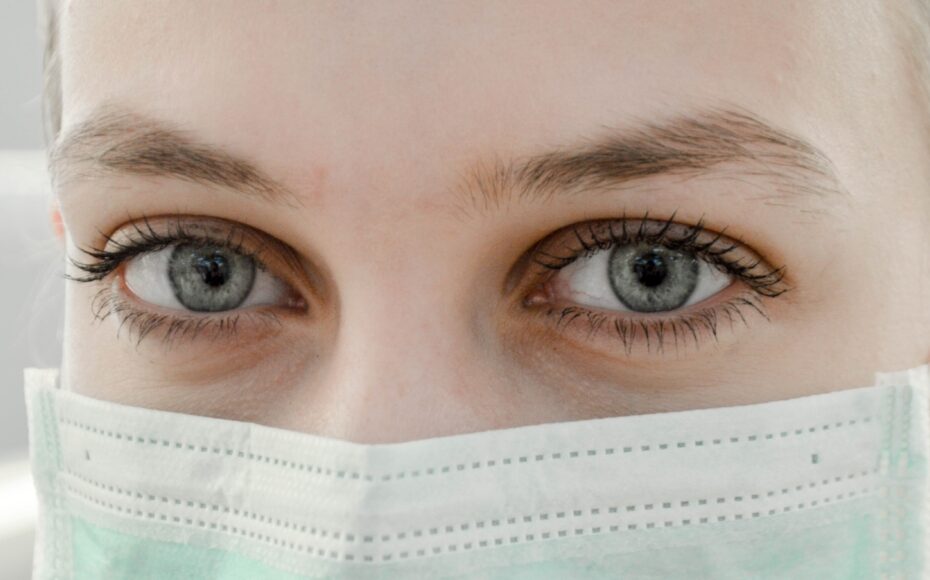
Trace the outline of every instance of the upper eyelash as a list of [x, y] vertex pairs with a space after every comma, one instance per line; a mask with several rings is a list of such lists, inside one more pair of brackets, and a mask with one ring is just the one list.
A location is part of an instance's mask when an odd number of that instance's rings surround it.
[[[675, 223], [676, 212], [663, 222], [659, 231], [651, 232], [646, 230], [646, 224], [650, 222], [647, 211], [642, 218], [627, 218], [626, 213], [620, 220], [594, 220], [570, 226], [578, 246], [569, 248], [568, 254], [560, 256], [537, 249], [534, 253], [533, 261], [546, 269], [558, 271], [579, 259], [587, 257], [599, 251], [605, 251], [615, 246], [640, 243], [650, 243], [688, 252], [702, 258], [725, 273], [735, 276], [759, 294], [766, 297], [775, 297], [791, 289], [784, 281], [785, 266], [773, 267], [766, 265], [761, 258], [748, 263], [738, 258], [732, 259], [726, 255], [741, 247], [741, 239], [733, 243], [725, 239], [726, 227], [715, 233], [711, 239], [705, 242], [698, 241], [699, 237], [707, 231], [703, 216], [693, 225]], [[685, 235], [671, 238], [670, 231], [673, 225], [684, 228]], [[631, 231], [627, 226], [630, 221], [639, 221], [639, 226]], [[607, 236], [598, 231], [597, 225], [607, 225]], [[586, 227], [588, 240], [579, 229]], [[615, 231], [615, 224], [619, 224], [619, 232]], [[756, 270], [761, 266], [765, 268], [760, 272]]]
[[[740, 311], [741, 306], [748, 306], [767, 319], [757, 297], [776, 297], [791, 288], [783, 283], [786, 268], [767, 266], [761, 258], [748, 263], [727, 256], [741, 245], [741, 239], [734, 243], [724, 238], [725, 227], [706, 241], [698, 240], [706, 230], [703, 215], [694, 226], [676, 223], [674, 212], [666, 221], [649, 220], [648, 211], [640, 218], [628, 218], [625, 212], [621, 219], [594, 220], [570, 226], [579, 247], [571, 248], [568, 255], [558, 256], [539, 249], [547, 240], [539, 242], [533, 252], [533, 261], [549, 270], [560, 270], [576, 260], [621, 244], [648, 242], [690, 252], [740, 279], [756, 292], [756, 297], [745, 296], [717, 308], [732, 324], [735, 316], [747, 323]], [[70, 281], [87, 282], [103, 280], [128, 259], [184, 242], [221, 244], [241, 254], [255, 258], [259, 266], [261, 249], [249, 251], [243, 243], [246, 227], [231, 221], [225, 240], [195, 232], [185, 225], [184, 217], [177, 214], [167, 233], [159, 233], [145, 216], [131, 223], [132, 231], [122, 242], [113, 235], [103, 235], [105, 242], [102, 248], [78, 248], [96, 261], [84, 263], [68, 257], [74, 266], [84, 272], [83, 276], [66, 276]], [[643, 334], [649, 347], [650, 329], [659, 350], [663, 348], [663, 334], [673, 334], [677, 351], [680, 334], [693, 336], [698, 341], [696, 328], [705, 329], [716, 338], [717, 310], [706, 310], [671, 320], [610, 321], [609, 316], [578, 306], [548, 310], [559, 318], [556, 327], [584, 315], [589, 320], [592, 334], [602, 326], [613, 326], [629, 353], [637, 334]], [[228, 332], [235, 334], [237, 317], [218, 321], [191, 317], [178, 320], [137, 310], [118, 301], [115, 295], [98, 295], [99, 302], [95, 317], [104, 318], [114, 312], [121, 314], [131, 329], [139, 331], [139, 341], [156, 328], [169, 324], [167, 336], [192, 338], [212, 325], [215, 337]], [[672, 226], [676, 226], [685, 233], [675, 236], [671, 234]], [[657, 231], [647, 228], [647, 223], [662, 224]], [[630, 221], [639, 221], [639, 228], [628, 228]], [[597, 226], [608, 225], [606, 235]], [[763, 272], [755, 271], [762, 265]]]
[[[124, 262], [139, 255], [160, 250], [181, 243], [221, 244], [235, 252], [256, 259], [256, 266], [262, 264], [258, 257], [261, 251], [251, 251], [245, 248], [242, 235], [243, 227], [231, 223], [225, 240], [193, 232], [185, 224], [181, 216], [177, 215], [171, 224], [171, 230], [163, 234], [156, 231], [146, 216], [131, 223], [132, 233], [127, 234], [126, 242], [117, 240], [114, 235], [103, 234], [104, 240], [103, 247], [78, 247], [79, 251], [91, 257], [94, 261], [82, 262], [69, 257], [69, 262], [76, 268], [86, 273], [81, 276], [64, 275], [69, 280], [80, 282], [92, 282], [104, 279]], [[112, 246], [116, 249], [107, 249]]]

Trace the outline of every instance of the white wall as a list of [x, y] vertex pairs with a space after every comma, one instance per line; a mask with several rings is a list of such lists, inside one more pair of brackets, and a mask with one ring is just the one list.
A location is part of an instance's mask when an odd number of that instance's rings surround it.
[[28, 475], [26, 422], [21, 369], [28, 366], [58, 366], [60, 362], [64, 280], [62, 276], [63, 250], [51, 231], [49, 216], [50, 195], [45, 170], [45, 154], [40, 151], [0, 151], [0, 515], [0, 577], [12, 580], [29, 578], [33, 530], [34, 500]]
[[42, 54], [37, 34], [36, 0], [1, 0], [0, 5], [0, 149], [37, 149], [43, 146], [41, 123], [41, 104], [40, 99], [42, 76], [41, 68]]
[[58, 366], [60, 358], [60, 322], [63, 304], [62, 255], [48, 225], [49, 191], [45, 174], [41, 118], [41, 51], [37, 33], [36, 3], [32, 0], [1, 0], [0, 5], [0, 579], [19, 580], [30, 578], [35, 503], [28, 471], [26, 425], [22, 385], [22, 368], [26, 366]]

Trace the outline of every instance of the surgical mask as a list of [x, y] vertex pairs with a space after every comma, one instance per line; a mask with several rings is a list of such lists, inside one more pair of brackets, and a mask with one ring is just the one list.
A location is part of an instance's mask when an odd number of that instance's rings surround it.
[[41, 504], [34, 575], [38, 578], [273, 578], [739, 578], [922, 578], [930, 568], [928, 533], [928, 366], [878, 375], [875, 386], [752, 405], [536, 425], [391, 444], [361, 444], [240, 422], [135, 408], [88, 398], [57, 388], [57, 371], [26, 369], [33, 471]]

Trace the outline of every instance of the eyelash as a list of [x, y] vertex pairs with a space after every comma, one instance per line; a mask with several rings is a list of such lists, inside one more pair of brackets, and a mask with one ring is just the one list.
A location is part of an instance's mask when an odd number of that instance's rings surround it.
[[[214, 237], [194, 233], [184, 222], [182, 216], [176, 215], [170, 226], [174, 229], [166, 234], [160, 234], [152, 226], [147, 216], [131, 223], [132, 231], [127, 234], [127, 240], [123, 242], [110, 235], [104, 235], [104, 245], [100, 248], [78, 248], [81, 252], [93, 258], [95, 262], [79, 262], [73, 259], [69, 259], [72, 265], [87, 274], [76, 277], [65, 275], [68, 279], [78, 282], [90, 282], [102, 280], [108, 276], [126, 261], [139, 255], [160, 250], [181, 243], [193, 243], [214, 244], [219, 241]], [[244, 247], [244, 227], [231, 223], [228, 235], [222, 243], [231, 250], [260, 262], [261, 251], [250, 251]], [[115, 246], [116, 250], [107, 250], [106, 246]]]
[[[695, 347], [700, 346], [702, 336], [710, 336], [717, 342], [719, 322], [724, 316], [731, 326], [736, 319], [749, 326], [743, 311], [746, 307], [769, 321], [762, 299], [775, 298], [792, 289], [784, 282], [785, 266], [771, 267], [760, 257], [747, 263], [742, 259], [732, 257], [732, 252], [742, 247], [741, 240], [731, 241], [724, 236], [725, 228], [715, 233], [706, 229], [703, 216], [694, 226], [675, 223], [676, 211], [665, 221], [650, 220], [646, 211], [641, 218], [628, 218], [625, 213], [621, 219], [597, 220], [567, 226], [562, 236], [558, 231], [539, 243], [533, 251], [533, 261], [548, 272], [541, 281], [535, 283], [534, 289], [544, 284], [559, 271], [576, 261], [621, 245], [642, 243], [661, 246], [690, 253], [744, 283], [750, 291], [720, 304], [709, 306], [692, 313], [680, 314], [672, 318], [628, 318], [614, 315], [577, 305], [559, 307], [551, 304], [533, 307], [524, 298], [524, 306], [541, 312], [548, 320], [554, 320], [555, 329], [565, 328], [580, 318], [588, 327], [587, 340], [606, 326], [610, 336], [619, 340], [629, 356], [641, 333], [648, 351], [664, 352], [665, 340], [671, 334], [677, 351], [682, 338], [692, 337]], [[561, 240], [567, 236], [571, 239], [563, 256], [548, 252], [549, 239]], [[639, 227], [630, 229], [627, 224], [639, 221]], [[651, 231], [646, 224], [658, 224], [656, 231]], [[712, 236], [706, 241], [700, 241], [705, 234]]]
[[[170, 222], [166, 233], [158, 233], [146, 216], [131, 222], [131, 231], [125, 234], [125, 240], [121, 241], [110, 235], [104, 235], [103, 247], [78, 247], [80, 251], [94, 260], [90, 262], [82, 262], [69, 258], [69, 263], [86, 274], [79, 276], [64, 275], [66, 279], [82, 283], [99, 282], [111, 275], [124, 263], [135, 257], [182, 243], [223, 244], [231, 250], [254, 260], [257, 267], [264, 268], [263, 251], [261, 247], [251, 249], [245, 245], [246, 227], [231, 222], [224, 239], [197, 233], [184, 222], [183, 216], [176, 214]], [[95, 319], [101, 321], [115, 314], [120, 320], [117, 335], [127, 326], [130, 334], [136, 333], [136, 346], [147, 336], [159, 328], [166, 328], [161, 340], [168, 345], [183, 338], [193, 340], [207, 332], [213, 341], [236, 336], [240, 322], [244, 320], [265, 327], [279, 327], [281, 322], [278, 316], [271, 310], [234, 311], [208, 316], [200, 316], [158, 313], [142, 309], [123, 297], [113, 286], [104, 286], [93, 296], [91, 307]]]
[[[716, 342], [719, 319], [724, 316], [732, 326], [736, 318], [748, 325], [743, 309], [748, 308], [769, 320], [761, 300], [779, 296], [790, 289], [784, 282], [785, 267], [770, 267], [760, 258], [749, 263], [731, 256], [741, 245], [724, 237], [725, 227], [706, 241], [699, 241], [706, 231], [703, 217], [694, 225], [676, 224], [674, 212], [666, 221], [650, 220], [647, 212], [640, 218], [628, 218], [625, 213], [621, 219], [597, 220], [571, 225], [539, 242], [531, 252], [533, 262], [548, 272], [534, 289], [575, 261], [619, 245], [643, 243], [659, 245], [693, 254], [746, 284], [752, 292], [719, 304], [673, 318], [623, 318], [577, 305], [560, 307], [549, 305], [541, 310], [548, 319], [553, 320], [556, 329], [564, 328], [580, 319], [588, 325], [587, 339], [606, 326], [629, 354], [641, 333], [648, 352], [654, 347], [663, 353], [666, 336], [673, 335], [677, 349], [681, 337], [692, 337], [696, 346], [700, 344], [699, 335], [710, 335]], [[131, 258], [182, 243], [222, 243], [234, 251], [251, 258], [262, 268], [262, 248], [250, 249], [244, 244], [246, 227], [231, 222], [224, 240], [198, 233], [186, 225], [183, 216], [175, 215], [166, 233], [159, 233], [145, 216], [133, 222], [123, 242], [105, 234], [103, 248], [78, 248], [94, 261], [82, 262], [69, 258], [72, 265], [85, 273], [81, 276], [64, 276], [70, 280], [83, 283], [103, 281]], [[119, 332], [126, 324], [137, 336], [137, 345], [156, 329], [164, 327], [163, 342], [169, 343], [182, 338], [193, 339], [205, 332], [211, 332], [214, 340], [236, 335], [240, 321], [245, 318], [251, 323], [280, 326], [280, 318], [271, 310], [232, 311], [228, 314], [201, 316], [161, 314], [142, 309], [127, 300], [112, 286], [105, 286], [92, 299], [92, 310], [96, 319], [101, 320], [115, 314], [120, 318]], [[561, 255], [550, 253], [548, 240], [560, 240], [569, 234], [574, 243], [564, 244], [565, 253]], [[628, 228], [629, 222], [639, 222], [639, 228]], [[646, 224], [659, 224], [658, 229], [648, 228]]]

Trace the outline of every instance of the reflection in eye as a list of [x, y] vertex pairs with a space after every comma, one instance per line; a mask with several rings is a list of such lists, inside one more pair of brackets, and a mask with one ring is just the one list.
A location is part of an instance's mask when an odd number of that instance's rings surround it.
[[661, 351], [666, 340], [672, 338], [676, 348], [690, 338], [696, 347], [707, 335], [717, 340], [719, 324], [748, 323], [743, 311], [749, 309], [767, 319], [762, 298], [775, 298], [790, 289], [784, 281], [784, 267], [773, 267], [743, 243], [705, 229], [703, 219], [693, 226], [674, 222], [674, 214], [667, 220], [633, 219], [599, 220], [568, 226], [541, 241], [534, 249], [534, 261], [545, 269], [541, 284], [524, 298], [524, 306], [556, 320], [555, 328], [565, 331], [576, 321], [584, 324], [588, 339], [603, 331], [621, 340], [629, 355], [636, 341], [643, 341], [648, 351], [654, 346]]
[[251, 257], [219, 244], [180, 243], [163, 249], [146, 253], [128, 260], [124, 275], [125, 284], [139, 299], [159, 307], [200, 312], [219, 312], [259, 305], [270, 305], [280, 302], [286, 297], [287, 289], [283, 282], [271, 274]]

